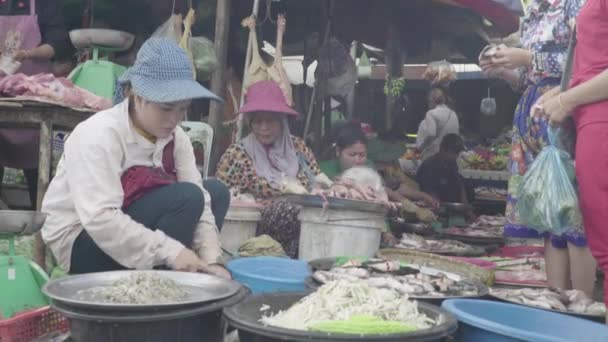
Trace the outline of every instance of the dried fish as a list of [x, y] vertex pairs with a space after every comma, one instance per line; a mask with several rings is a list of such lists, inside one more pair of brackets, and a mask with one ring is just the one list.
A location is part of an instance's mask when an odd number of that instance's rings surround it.
[[159, 274], [153, 273], [134, 273], [129, 276], [119, 280], [108, 286], [99, 286], [79, 291], [78, 296], [83, 299], [88, 299], [98, 301], [105, 303], [126, 304], [163, 304], [177, 302], [181, 301], [187, 298], [189, 294], [185, 288], [174, 281]]
[[[313, 278], [323, 284], [335, 280], [340, 280], [354, 281], [353, 278], [363, 280], [370, 286], [376, 288], [381, 288], [394, 290], [403, 295], [419, 297], [435, 297], [458, 296], [475, 296], [479, 294], [479, 288], [471, 283], [459, 279], [455, 280], [440, 272], [435, 272], [434, 275], [420, 273], [404, 275], [394, 275], [383, 272], [370, 274], [367, 270], [348, 267], [350, 268], [334, 268], [329, 271], [318, 271], [313, 274]], [[394, 270], [396, 265], [390, 265], [387, 267], [375, 267], [384, 270]], [[386, 261], [384, 263], [374, 265], [387, 265]]]
[[603, 316], [606, 314], [606, 307], [604, 303], [596, 302], [589, 298], [584, 292], [577, 290], [562, 291], [558, 289], [549, 288], [543, 289], [524, 288], [522, 289], [501, 289], [495, 288], [490, 290], [492, 295], [501, 299], [544, 309], [590, 315]]

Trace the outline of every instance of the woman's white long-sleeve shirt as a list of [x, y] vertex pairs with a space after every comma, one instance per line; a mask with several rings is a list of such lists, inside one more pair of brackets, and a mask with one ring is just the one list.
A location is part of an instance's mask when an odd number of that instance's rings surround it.
[[164, 147], [175, 138], [174, 158], [178, 182], [190, 182], [199, 186], [204, 193], [205, 207], [198, 227], [205, 249], [203, 257], [206, 262], [213, 263], [222, 255], [218, 233], [211, 209], [209, 193], [202, 187], [202, 177], [196, 166], [192, 145], [188, 137], [179, 126], [175, 131], [174, 136], [152, 143], [136, 132], [129, 117], [128, 100], [114, 107], [96, 114], [76, 127], [65, 143], [64, 150], [55, 175], [43, 200], [42, 211], [49, 214], [42, 230], [42, 236], [63, 269], [69, 271], [73, 244], [84, 228], [98, 246], [118, 263], [128, 268], [149, 269], [158, 265], [171, 265], [177, 256], [185, 246], [161, 231], [149, 229], [135, 221], [121, 210], [124, 198], [121, 177], [124, 172], [134, 166], [162, 167], [162, 158]]
[[444, 105], [440, 105], [427, 112], [425, 119], [419, 125], [417, 136], [417, 145], [422, 154], [423, 161], [439, 152], [442, 139], [449, 134], [459, 134], [460, 130], [458, 117], [456, 113], [448, 107]]

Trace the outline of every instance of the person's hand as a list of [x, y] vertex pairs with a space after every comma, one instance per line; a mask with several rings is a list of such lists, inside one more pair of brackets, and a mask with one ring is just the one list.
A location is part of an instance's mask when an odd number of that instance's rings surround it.
[[538, 98], [536, 102], [533, 106], [530, 112], [530, 116], [537, 118], [545, 117], [546, 115], [543, 109], [546, 102], [552, 99], [560, 94], [561, 92], [559, 87], [555, 87], [550, 90], [546, 92], [540, 97]]
[[178, 255], [173, 264], [173, 269], [177, 271], [193, 272], [197, 272], [206, 269], [208, 266], [191, 250], [185, 247]]
[[440, 205], [440, 203], [437, 199], [430, 195], [426, 194], [425, 194], [423, 198], [423, 200], [427, 205], [433, 209], [438, 209]]
[[575, 111], [576, 105], [567, 99], [564, 93], [560, 93], [555, 96], [549, 99], [544, 101], [541, 108], [551, 125], [555, 126], [562, 123], [567, 118]]
[[206, 273], [220, 277], [224, 279], [232, 280], [232, 277], [229, 271], [223, 266], [219, 264], [210, 264], [206, 269]]
[[491, 64], [495, 67], [503, 67], [507, 69], [515, 69], [521, 67], [531, 66], [533, 62], [533, 55], [531, 51], [525, 49], [508, 47], [502, 47], [490, 58]]
[[21, 62], [25, 60], [31, 59], [31, 56], [30, 51], [26, 50], [18, 50], [14, 57], [15, 59], [16, 60]]

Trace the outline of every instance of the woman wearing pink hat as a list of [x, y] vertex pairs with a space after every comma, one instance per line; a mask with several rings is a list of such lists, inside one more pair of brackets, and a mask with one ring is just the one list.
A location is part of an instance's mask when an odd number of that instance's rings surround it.
[[[216, 177], [230, 187], [232, 193], [253, 195], [257, 200], [267, 200], [287, 192], [305, 193], [311, 191], [319, 183], [327, 185], [329, 179], [322, 174], [313, 153], [305, 144], [303, 140], [290, 134], [287, 117], [295, 117], [299, 114], [287, 105], [285, 98], [278, 85], [272, 81], [262, 81], [252, 84], [247, 91], [246, 103], [239, 112], [245, 114], [250, 127], [251, 133], [241, 141], [228, 148], [220, 160]], [[280, 243], [290, 257], [297, 257], [300, 226], [298, 219], [299, 209], [285, 202], [274, 202], [262, 210], [262, 218], [258, 228], [257, 235], [267, 234]]]
[[288, 123], [288, 116], [298, 117], [298, 113], [288, 106], [280, 89], [274, 81], [261, 81], [250, 86], [247, 91], [246, 102], [239, 112], [245, 114], [250, 127], [251, 133], [241, 141], [228, 148], [220, 160], [216, 177], [230, 187], [233, 193], [253, 195], [257, 199], [267, 199], [283, 193], [286, 186], [295, 187], [303, 191], [309, 191], [313, 189], [317, 177], [321, 172], [313, 153], [305, 144], [303, 140], [290, 134]]

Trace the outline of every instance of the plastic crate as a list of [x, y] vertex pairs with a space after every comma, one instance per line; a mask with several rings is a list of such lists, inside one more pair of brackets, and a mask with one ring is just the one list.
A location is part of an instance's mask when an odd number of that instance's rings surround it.
[[49, 305], [38, 309], [22, 313], [5, 320], [0, 320], [0, 342], [30, 342], [36, 339], [54, 332], [60, 332], [65, 333], [69, 331], [69, 323], [67, 319], [58, 313], [52, 310]]

